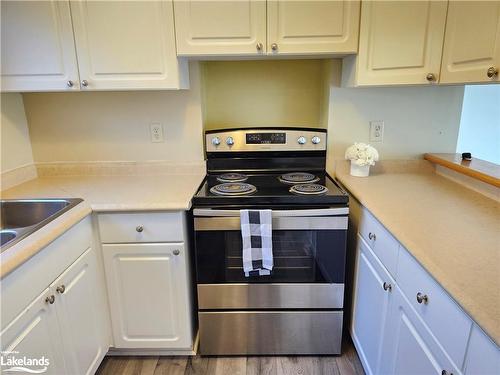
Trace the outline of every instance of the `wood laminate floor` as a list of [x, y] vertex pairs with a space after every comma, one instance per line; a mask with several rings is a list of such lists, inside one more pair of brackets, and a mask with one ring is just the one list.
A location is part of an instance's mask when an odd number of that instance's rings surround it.
[[353, 375], [364, 374], [362, 367], [357, 354], [350, 339], [346, 339], [343, 344], [343, 352], [341, 356], [261, 356], [239, 357], [203, 357], [199, 356], [187, 357], [154, 356], [150, 357], [126, 356], [110, 356], [105, 358], [97, 371], [97, 375], [208, 375]]

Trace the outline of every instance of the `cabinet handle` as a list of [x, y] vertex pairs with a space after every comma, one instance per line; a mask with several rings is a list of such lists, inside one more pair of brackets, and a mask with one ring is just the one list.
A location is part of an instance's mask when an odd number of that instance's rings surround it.
[[257, 43], [256, 46], [257, 51], [262, 51], [263, 47], [263, 44], [261, 43]]
[[277, 51], [278, 49], [278, 45], [275, 43], [274, 42], [271, 46], [272, 51]]
[[61, 285], [56, 288], [56, 290], [59, 294], [63, 294], [65, 291], [65, 285], [61, 284], [63, 285]]
[[436, 77], [435, 74], [431, 73], [429, 73], [426, 75], [426, 79], [428, 82], [432, 82], [436, 81]]
[[46, 297], [45, 302], [49, 304], [54, 304], [55, 300], [55, 296], [53, 295], [49, 295], [51, 296]]
[[174, 250], [173, 251], [173, 255], [178, 256], [180, 254], [180, 250], [176, 249]]
[[369, 233], [369, 239], [375, 241], [376, 239], [376, 235], [374, 233], [370, 232]]
[[87, 80], [82, 80], [81, 82], [82, 86], [87, 87], [89, 83], [88, 82]]
[[74, 86], [74, 84], [72, 80], [68, 80], [67, 82], [67, 86], [70, 87], [70, 88]]
[[139, 233], [143, 232], [144, 228], [142, 225], [138, 225], [136, 228], [136, 231]]
[[416, 296], [416, 299], [419, 304], [423, 304], [421, 303], [427, 304], [428, 302], [428, 296], [425, 294], [420, 293], [422, 292], [418, 292]]
[[487, 73], [487, 77], [491, 79], [496, 77], [498, 74], [498, 70], [497, 68], [492, 66], [493, 67], [488, 68]]
[[392, 285], [390, 283], [384, 282], [383, 284], [383, 288], [386, 292], [387, 291], [391, 292], [392, 290]]

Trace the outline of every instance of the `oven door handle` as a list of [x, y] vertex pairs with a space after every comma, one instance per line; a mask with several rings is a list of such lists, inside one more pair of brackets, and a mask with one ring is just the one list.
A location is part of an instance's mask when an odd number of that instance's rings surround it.
[[[334, 216], [296, 217], [272, 217], [272, 230], [346, 230], [348, 225], [348, 216]], [[201, 231], [241, 231], [241, 226], [240, 217], [194, 217], [194, 228], [196, 232]]]
[[[349, 207], [336, 207], [338, 208], [315, 209], [286, 210], [272, 210], [272, 218], [285, 217], [303, 217], [326, 216], [348, 215], [349, 211]], [[196, 208], [192, 211], [195, 217], [240, 217], [240, 210], [226, 210], [222, 209], [200, 208]]]

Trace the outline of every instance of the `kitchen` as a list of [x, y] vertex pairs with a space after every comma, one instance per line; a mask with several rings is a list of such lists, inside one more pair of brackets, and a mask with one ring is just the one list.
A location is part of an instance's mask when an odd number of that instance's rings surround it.
[[[173, 1], [158, 2], [64, 1], [23, 2], [2, 1], [1, 152], [2, 232], [19, 236], [1, 247], [1, 360], [20, 356], [49, 358], [46, 374], [115, 373], [242, 373], [496, 374], [500, 372], [499, 202], [499, 131], [500, 2], [436, 1], [400, 2], [340, 1]], [[271, 220], [274, 267], [270, 274], [245, 276], [241, 214], [254, 211]], [[380, 156], [367, 177], [353, 177], [344, 152], [355, 142], [370, 143]], [[211, 190], [228, 183], [230, 189], [251, 189], [231, 196]], [[461, 160], [462, 152], [472, 152], [472, 161]], [[32, 226], [35, 213], [48, 213]]]

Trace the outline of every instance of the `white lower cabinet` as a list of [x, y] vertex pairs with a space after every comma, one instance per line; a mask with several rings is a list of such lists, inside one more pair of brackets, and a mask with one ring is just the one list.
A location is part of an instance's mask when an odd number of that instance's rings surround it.
[[[51, 296], [51, 291], [47, 288], [22, 312], [13, 321], [0, 335], [1, 347], [2, 352], [18, 352], [12, 355], [12, 358], [19, 358], [23, 356], [38, 359], [45, 357], [48, 361], [46, 374], [51, 374], [58, 375], [67, 373], [64, 363], [63, 352], [63, 346], [61, 340], [55, 308], [45, 300]], [[7, 370], [11, 366], [2, 366], [2, 370]], [[32, 369], [43, 369], [44, 366], [37, 366]], [[4, 355], [2, 360], [6, 361], [9, 355]]]
[[381, 360], [380, 374], [405, 374], [409, 375], [436, 374], [440, 374], [447, 375], [452, 374], [457, 375], [461, 373], [459, 369], [454, 366], [440, 347], [436, 340], [404, 296], [397, 285], [393, 292], [394, 294], [389, 313], [388, 320], [384, 334], [383, 354]]
[[[383, 237], [379, 235], [382, 224], [364, 208], [361, 213], [357, 244], [353, 299], [353, 312], [351, 328], [351, 336], [367, 374], [402, 374], [481, 375], [500, 374], [500, 348], [489, 339], [443, 288], [418, 262], [401, 244], [397, 250], [392, 243], [397, 240], [387, 232]], [[385, 240], [375, 245], [381, 238]], [[392, 271], [396, 265], [396, 272]]]
[[[2, 346], [2, 351], [19, 352], [12, 355], [17, 358], [24, 357], [38, 359], [44, 357], [48, 359], [46, 374], [94, 374], [107, 350], [107, 343], [103, 333], [102, 315], [98, 309], [100, 305], [99, 298], [96, 292], [97, 287], [96, 264], [95, 254], [90, 247], [65, 271], [5, 328], [0, 335]], [[35, 366], [36, 370], [45, 366]]]
[[358, 236], [358, 245], [356, 267], [355, 295], [354, 306], [354, 313], [352, 325], [352, 338], [356, 345], [360, 357], [365, 369], [368, 374], [375, 374], [379, 373], [380, 358], [382, 354], [383, 344], [383, 334], [387, 321], [390, 302], [392, 298], [392, 289], [395, 282], [375, 255], [360, 236]]
[[95, 291], [100, 289], [97, 284], [96, 267], [96, 259], [93, 250], [89, 249], [51, 285], [51, 289], [56, 299], [54, 304], [60, 325], [68, 373], [77, 374], [93, 374], [98, 367], [102, 358], [107, 351], [107, 347], [102, 339], [102, 318], [99, 313], [98, 306], [99, 302], [95, 299]]
[[184, 243], [148, 243], [140, 244], [103, 244], [103, 255], [109, 298], [115, 348], [191, 349], [192, 345], [192, 323], [190, 307], [187, 256]]

